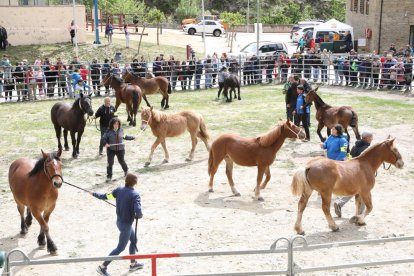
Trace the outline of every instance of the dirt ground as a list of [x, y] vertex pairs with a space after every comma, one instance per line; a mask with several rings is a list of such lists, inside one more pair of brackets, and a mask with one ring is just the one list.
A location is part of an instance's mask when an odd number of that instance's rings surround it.
[[[169, 142], [170, 163], [161, 165], [163, 154], [159, 148], [156, 152], [150, 169], [142, 168], [149, 149], [149, 145], [131, 149], [126, 161], [139, 175], [139, 184], [137, 188], [141, 194], [144, 218], [139, 221], [138, 232], [140, 253], [158, 253], [268, 249], [277, 238], [294, 236], [293, 227], [296, 217], [298, 199], [291, 195], [290, 184], [294, 169], [302, 167], [312, 156], [321, 154], [316, 137], [309, 143], [287, 140], [279, 152], [271, 168], [272, 178], [266, 189], [261, 192], [265, 202], [254, 201], [253, 196], [257, 169], [235, 166], [234, 179], [242, 197], [233, 197], [228, 186], [223, 163], [215, 176], [214, 193], [208, 193], [207, 152], [202, 143], [198, 144], [194, 162], [184, 162], [190, 147], [188, 134]], [[411, 121], [404, 125], [395, 125], [386, 129], [370, 129], [375, 135], [374, 143], [384, 140], [390, 133], [397, 136], [396, 144], [406, 165], [401, 171], [392, 166], [389, 171], [379, 168], [373, 195], [374, 210], [366, 219], [367, 225], [358, 227], [348, 222], [354, 211], [353, 200], [343, 208], [343, 218], [334, 218], [341, 231], [334, 233], [330, 231], [322, 212], [320, 198], [314, 192], [304, 213], [303, 224], [308, 244], [314, 244], [397, 236], [412, 236], [414, 232], [413, 213], [414, 184], [412, 178], [414, 174], [412, 137], [414, 126]], [[36, 220], [25, 238], [19, 235], [19, 219], [11, 193], [2, 193], [1, 200], [0, 250], [9, 251], [17, 247], [27, 252], [30, 258], [43, 259], [79, 257], [106, 256], [116, 245], [118, 234], [115, 224], [115, 209], [83, 192], [65, 185], [61, 188], [57, 206], [50, 222], [51, 234], [59, 250], [59, 257], [50, 257], [44, 249], [38, 249], [36, 242], [39, 226]], [[262, 255], [165, 259], [158, 261], [158, 275], [264, 271], [286, 269], [287, 258], [286, 254]], [[295, 261], [298, 266], [304, 267], [381, 260], [392, 258], [414, 258], [414, 244], [407, 242], [400, 243], [338, 248], [308, 252], [295, 253]], [[111, 184], [101, 183], [104, 177], [99, 169], [87, 165], [87, 161], [98, 158], [95, 151], [85, 151], [78, 160], [72, 160], [69, 153], [64, 152], [65, 180], [95, 191], [106, 192], [122, 184], [122, 178]], [[15, 275], [94, 275], [99, 262], [89, 263], [20, 267], [12, 269]], [[414, 275], [414, 264], [403, 264], [312, 273], [305, 275]], [[115, 261], [109, 268], [110, 275], [128, 275], [128, 264], [124, 261]], [[382, 97], [408, 101], [413, 99], [383, 92]], [[150, 275], [151, 261], [145, 260], [145, 268], [135, 274]], [[120, 176], [122, 172], [117, 162], [114, 168], [114, 176]]]

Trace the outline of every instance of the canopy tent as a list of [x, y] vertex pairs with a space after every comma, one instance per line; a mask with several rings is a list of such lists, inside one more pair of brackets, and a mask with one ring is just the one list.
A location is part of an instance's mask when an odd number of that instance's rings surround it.
[[328, 21], [325, 21], [327, 22], [321, 24], [314, 27], [314, 38], [316, 34], [316, 33], [320, 31], [326, 31], [343, 32], [350, 31], [352, 38], [354, 41], [353, 28], [352, 26], [351, 26], [338, 21], [336, 19], [332, 19]]

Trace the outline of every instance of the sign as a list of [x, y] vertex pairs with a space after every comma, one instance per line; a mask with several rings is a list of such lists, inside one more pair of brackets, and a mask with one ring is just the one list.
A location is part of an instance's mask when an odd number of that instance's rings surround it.
[[366, 43], [366, 39], [364, 38], [359, 38], [358, 41], [358, 46], [362, 46], [363, 47], [367, 46]]

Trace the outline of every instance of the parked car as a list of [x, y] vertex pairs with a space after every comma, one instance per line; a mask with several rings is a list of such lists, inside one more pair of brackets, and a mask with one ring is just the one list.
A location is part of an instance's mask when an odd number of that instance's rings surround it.
[[[187, 24], [196, 24], [200, 22], [203, 19], [202, 16], [198, 16], [197, 18], [191, 18], [183, 19], [182, 22], [182, 26], [186, 25]], [[213, 20], [217, 21], [218, 20], [218, 16], [216, 15], [204, 15], [204, 20]]]
[[[279, 53], [283, 53], [288, 54], [288, 49], [287, 45], [283, 42], [261, 41], [263, 42], [259, 42], [259, 51], [258, 51], [260, 59], [264, 59], [268, 56], [271, 56]], [[252, 56], [257, 54], [257, 42], [252, 42], [241, 48], [239, 52], [229, 53], [228, 55], [230, 59], [234, 59], [239, 60], [243, 62], [247, 59], [251, 58]]]
[[308, 26], [306, 27], [299, 27], [299, 29], [293, 33], [292, 37], [292, 41], [296, 43], [303, 37], [303, 35], [309, 31], [313, 31], [314, 30], [314, 26]]
[[[298, 22], [298, 24], [293, 26], [291, 32], [290, 31], [291, 35], [290, 37], [293, 41], [294, 42], [298, 42], [300, 38], [301, 37], [299, 33], [297, 34], [296, 34], [297, 32], [306, 28], [313, 27], [320, 24], [326, 22], [322, 20], [318, 20], [314, 19], [315, 20], [310, 20], [302, 21]], [[302, 32], [304, 32], [303, 30]]]
[[196, 24], [187, 24], [183, 26], [183, 31], [189, 34], [189, 35], [193, 35], [197, 33], [202, 33], [205, 29], [205, 34], [211, 34], [217, 37], [226, 32], [223, 26], [219, 21], [209, 20], [204, 20]]

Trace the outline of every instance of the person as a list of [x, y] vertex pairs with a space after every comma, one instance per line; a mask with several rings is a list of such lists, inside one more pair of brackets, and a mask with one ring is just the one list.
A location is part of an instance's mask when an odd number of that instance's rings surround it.
[[1, 24], [0, 26], [0, 50], [6, 51], [7, 45], [8, 47], [8, 42], [7, 40], [8, 36], [7, 31]]
[[304, 141], [310, 141], [310, 136], [309, 129], [308, 120], [310, 109], [310, 105], [305, 102], [304, 90], [304, 86], [301, 84], [297, 86], [297, 94], [298, 94], [295, 106], [293, 111], [293, 115], [297, 116], [297, 120], [296, 118], [295, 123], [298, 127], [301, 121], [302, 125], [305, 131], [306, 137]]
[[99, 64], [98, 63], [96, 58], [94, 58], [91, 65], [90, 64], [91, 75], [90, 75], [92, 83], [92, 87], [95, 94], [95, 96], [100, 96], [100, 89], [101, 71], [101, 65]]
[[84, 95], [86, 94], [85, 91], [88, 90], [89, 92], [90, 88], [86, 83], [85, 83], [83, 79], [79, 79], [77, 82], [77, 83], [74, 88], [75, 94], [75, 100], [79, 98], [81, 93]]
[[73, 46], [75, 46], [74, 40], [76, 35], [76, 30], [77, 28], [75, 24], [74, 20], [72, 20], [70, 26], [68, 28], [70, 34], [71, 40], [72, 47]]
[[101, 142], [107, 150], [107, 177], [106, 182], [108, 183], [112, 181], [112, 169], [114, 162], [114, 158], [116, 155], [118, 160], [123, 170], [125, 175], [127, 175], [128, 167], [124, 159], [125, 153], [125, 146], [123, 142], [123, 129], [121, 128], [121, 124], [120, 120], [116, 117], [115, 117], [110, 120], [108, 129], [101, 138]]
[[[370, 146], [373, 139], [373, 135], [371, 132], [365, 131], [361, 134], [361, 139], [357, 140], [350, 153], [351, 157], [353, 158], [357, 157]], [[340, 219], [342, 215], [341, 208], [354, 196], [344, 196], [342, 197], [337, 197], [334, 202], [334, 207], [335, 213]], [[364, 210], [364, 204], [362, 204], [359, 211], [360, 215]]]
[[347, 150], [348, 144], [347, 137], [343, 135], [344, 130], [341, 124], [335, 124], [331, 129], [331, 134], [326, 140], [326, 141], [320, 144], [321, 148], [327, 150], [327, 158], [334, 160], [342, 161], [346, 159], [347, 157]]
[[109, 20], [105, 28], [105, 33], [107, 37], [108, 43], [108, 44], [112, 44], [113, 27], [110, 21]]
[[128, 25], [126, 24], [124, 24], [124, 31], [126, 44], [126, 48], [129, 48], [130, 32], [128, 30]]
[[[136, 252], [137, 239], [135, 235], [135, 232], [132, 226], [134, 219], [140, 219], [143, 217], [140, 194], [133, 187], [137, 185], [138, 179], [136, 175], [131, 173], [128, 173], [125, 178], [125, 186], [117, 188], [108, 194], [104, 193], [88, 192], [96, 198], [104, 200], [115, 198], [116, 202], [116, 210], [117, 218], [116, 225], [120, 232], [118, 243], [117, 247], [110, 252], [109, 256], [119, 255], [126, 247], [129, 239], [130, 243], [129, 248], [129, 255], [134, 255]], [[97, 272], [101, 275], [108, 276], [107, 268], [111, 261], [105, 261], [97, 267]], [[133, 259], [131, 261], [129, 271], [135, 271], [143, 268], [144, 264], [140, 263]]]
[[[96, 112], [94, 118], [100, 118], [100, 125], [101, 139], [106, 131], [108, 130], [110, 120], [115, 116], [115, 107], [111, 104], [111, 100], [108, 96], [104, 99], [104, 103]], [[100, 141], [99, 150], [99, 155], [103, 155], [103, 146], [104, 146]]]
[[291, 75], [289, 78], [290, 85], [287, 90], [285, 97], [286, 111], [287, 118], [291, 121], [293, 121], [293, 113], [294, 109], [297, 99], [297, 88], [299, 80], [299, 79], [297, 75]]
[[346, 52], [350, 52], [353, 47], [352, 35], [351, 35], [350, 31], [346, 31], [344, 39], [346, 47]]

